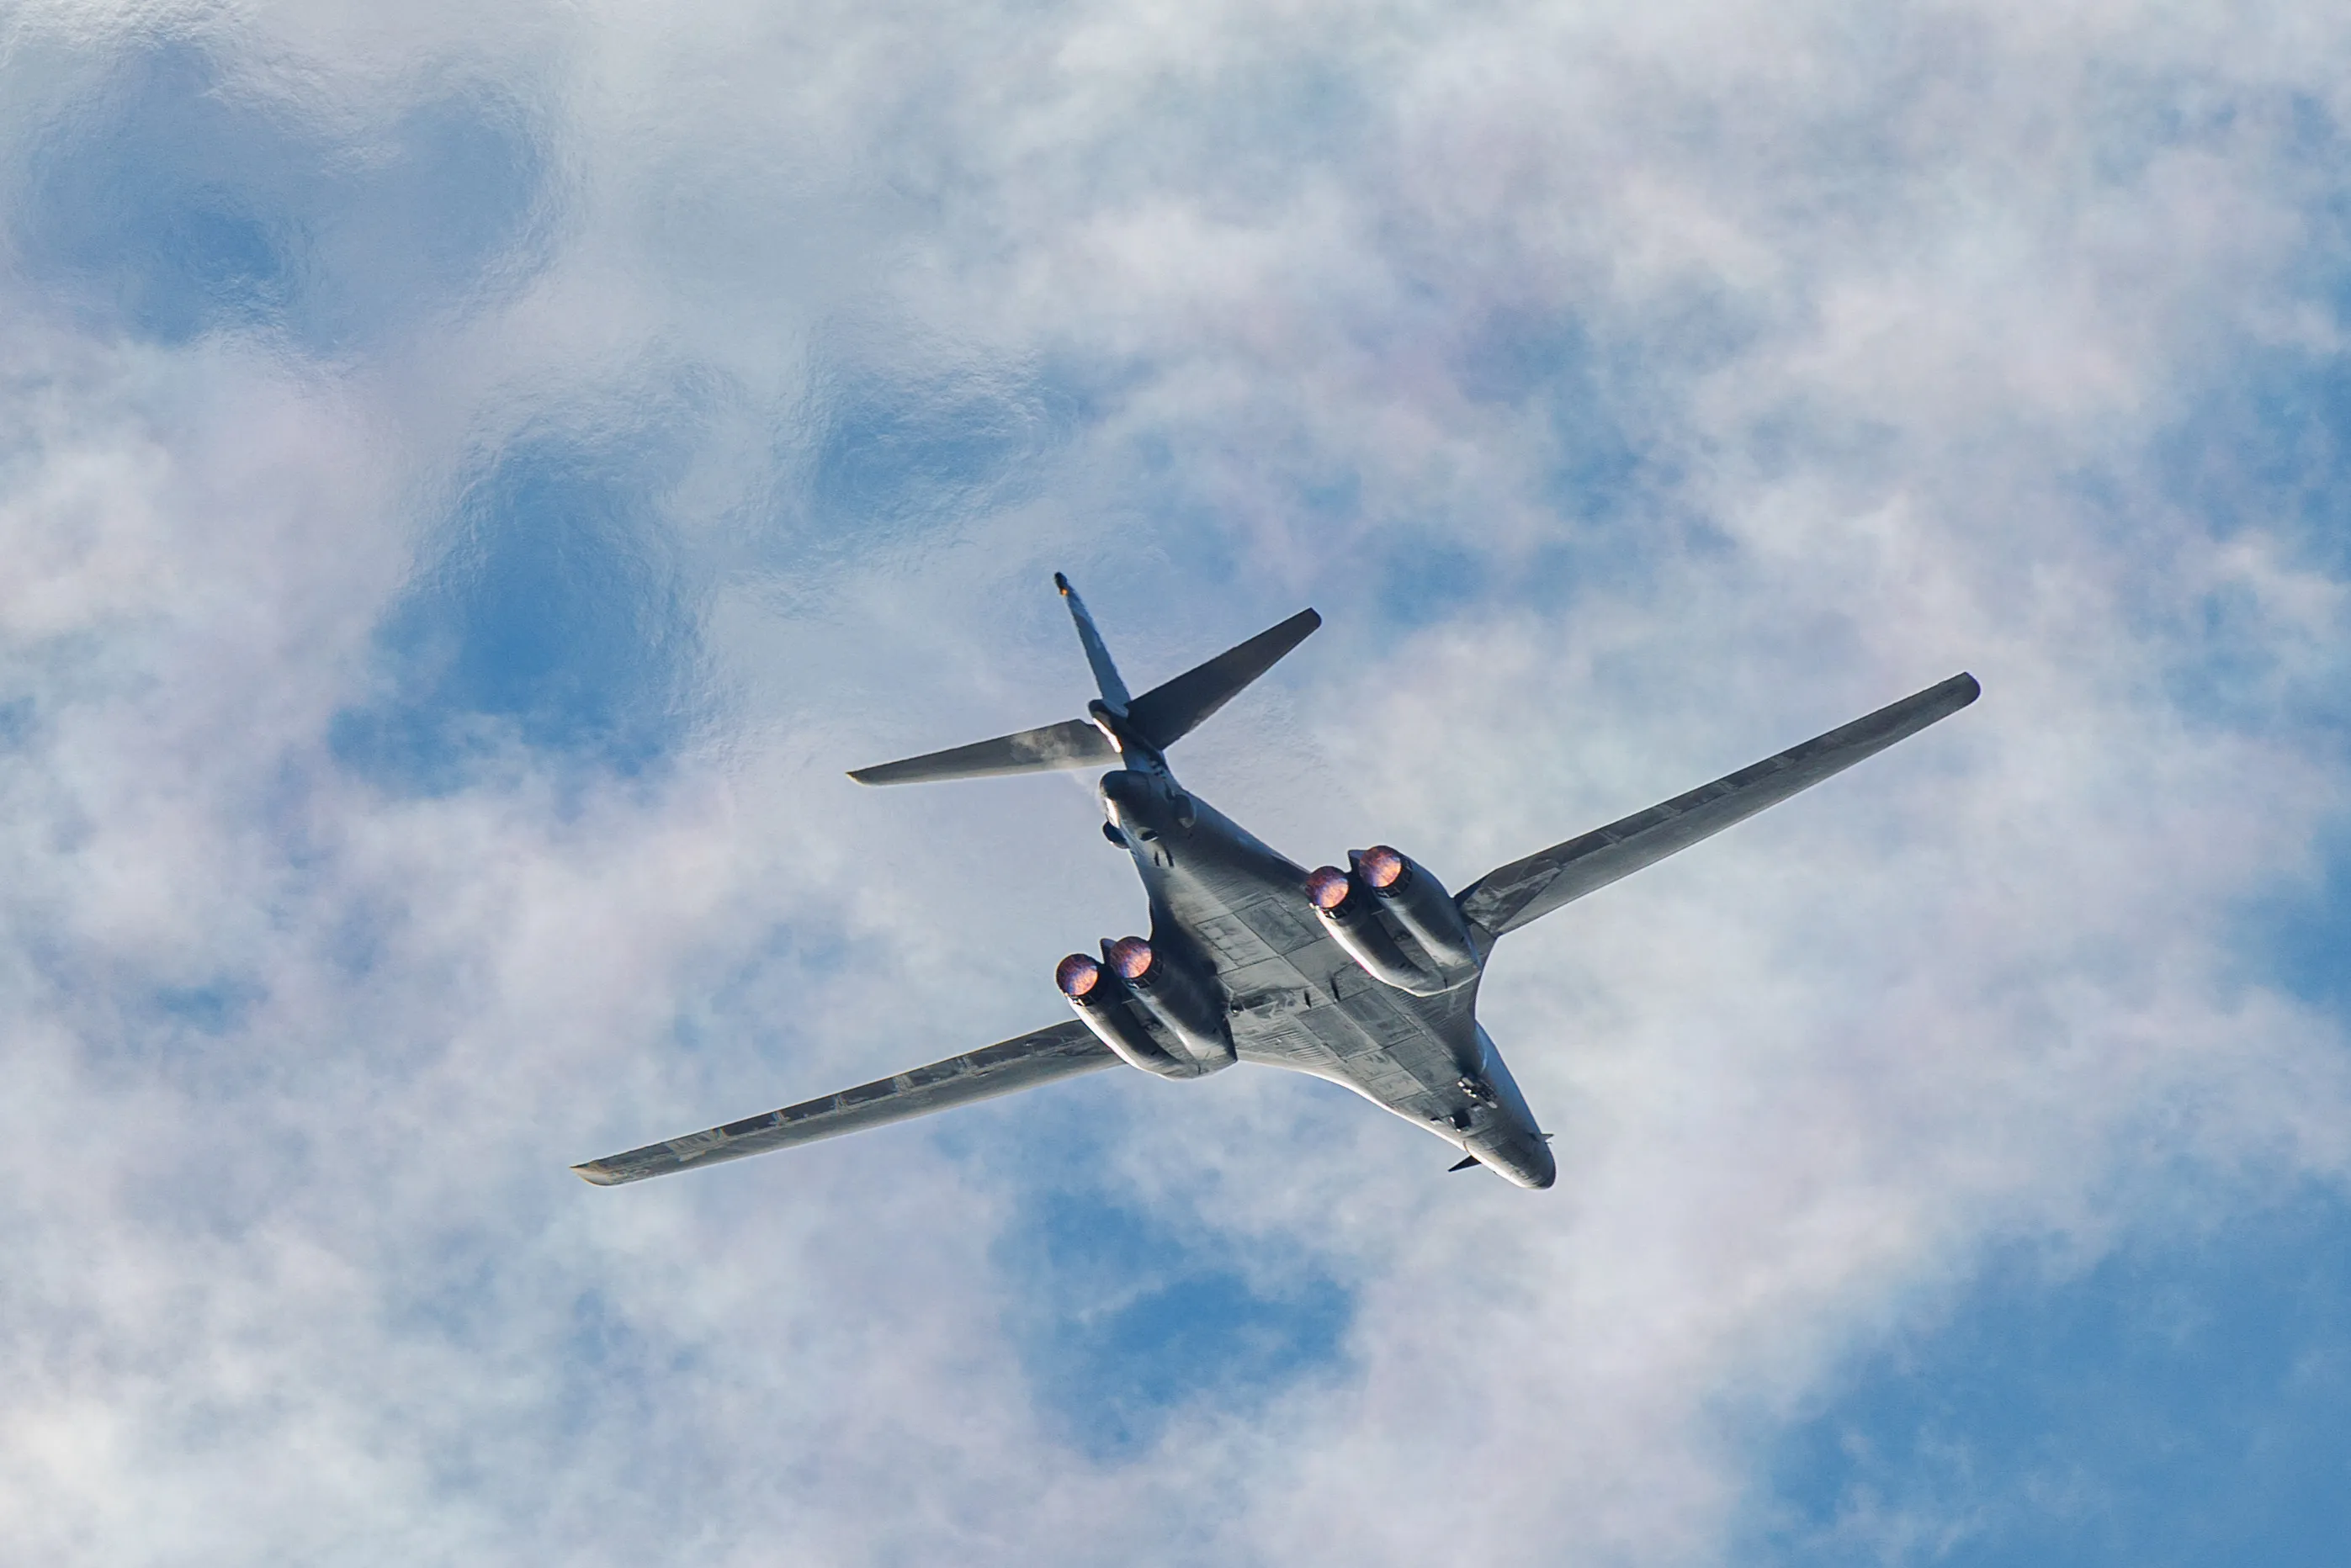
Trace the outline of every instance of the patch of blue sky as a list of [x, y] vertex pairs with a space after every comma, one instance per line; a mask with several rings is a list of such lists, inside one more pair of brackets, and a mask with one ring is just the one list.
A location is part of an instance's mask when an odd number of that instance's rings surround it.
[[778, 440], [773, 484], [759, 496], [750, 525], [756, 558], [768, 570], [806, 576], [843, 563], [912, 546], [926, 547], [952, 535], [965, 522], [1040, 494], [1057, 458], [1081, 429], [1100, 417], [1099, 389], [1075, 369], [973, 361], [914, 369], [886, 369], [846, 352], [836, 352], [815, 376]]
[[2278, 987], [2306, 1002], [2328, 1011], [2351, 1027], [2351, 822], [2345, 822], [2319, 847], [2312, 877], [2297, 888], [2272, 888], [2245, 908], [2236, 946], [2245, 968], [2255, 980]]
[[750, 570], [793, 596], [818, 593], [844, 566], [897, 548], [929, 547], [975, 517], [1033, 494], [1078, 424], [1094, 415], [1082, 384], [1027, 369], [977, 364], [893, 375], [845, 359], [816, 377], [734, 522], [740, 555], [712, 555], [672, 513], [671, 499], [713, 438], [718, 402], [738, 394], [688, 376], [674, 386], [611, 393], [577, 423], [526, 431], [486, 460], [444, 526], [445, 545], [378, 629], [385, 692], [340, 715], [330, 738], [338, 759], [392, 788], [431, 794], [461, 786], [509, 745], [632, 776], [668, 757], [702, 716], [700, 618], [709, 585], [726, 570]]
[[33, 699], [26, 695], [0, 702], [0, 752], [17, 750], [25, 745], [33, 733], [37, 717], [37, 708]]
[[2153, 1568], [2235, 1563], [2320, 1568], [2340, 1563], [2351, 1533], [2351, 1204], [2341, 1190], [2314, 1188], [2215, 1228], [2205, 1222], [2138, 1238], [2085, 1272], [2069, 1273], [2034, 1249], [2019, 1248], [1990, 1267], [1944, 1323], [1879, 1348], [1849, 1372], [1831, 1403], [1780, 1437], [1739, 1560], [1798, 1568], [1934, 1563], [1948, 1568]]
[[[1603, 348], [1572, 315], [1506, 308], [1490, 314], [1453, 357], [1453, 371], [1464, 394], [1473, 400], [1539, 413], [1546, 442], [1533, 493], [1555, 517], [1555, 526], [1505, 573], [1473, 574], [1468, 563], [1422, 562], [1436, 597], [1431, 614], [1447, 613], [1474, 597], [1497, 605], [1557, 605], [1576, 593], [1635, 587], [1658, 558], [1686, 547], [1689, 519], [1669, 500], [1677, 473], [1662, 452], [1644, 443], [1635, 424], [1638, 399], [1627, 395], [1691, 360], [1694, 344], [1643, 344]], [[1728, 353], [1735, 339], [1724, 332], [1708, 336], [1701, 359]], [[1476, 519], [1457, 519], [1447, 533], [1477, 539]]]
[[805, 998], [830, 976], [865, 971], [891, 959], [895, 951], [886, 938], [853, 936], [841, 923], [822, 919], [801, 923], [777, 923], [767, 927], [758, 941], [742, 950], [727, 971], [695, 986], [695, 1015], [678, 1020], [676, 1041], [682, 1050], [700, 1053], [707, 1041], [734, 1028], [733, 1020], [789, 1017], [793, 1010], [786, 1004], [794, 997]]
[[2231, 379], [2212, 387], [2157, 450], [2166, 489], [2223, 538], [2251, 528], [2273, 534], [2290, 547], [2297, 562], [2338, 577], [2351, 574], [2351, 503], [2340, 483], [2351, 459], [2351, 361], [2337, 354], [2281, 350], [2253, 355], [2233, 367]]
[[1485, 556], [1437, 535], [1402, 538], [1384, 555], [1384, 578], [1379, 597], [1380, 607], [1389, 620], [1408, 628], [1422, 628], [1465, 614], [1483, 600], [1490, 575]]
[[[1622, 348], [1612, 357], [1573, 316], [1555, 310], [1501, 308], [1486, 315], [1451, 357], [1452, 372], [1464, 396], [1475, 402], [1532, 410], [1541, 414], [1549, 443], [1540, 493], [1571, 525], [1633, 522], [1637, 504], [1658, 477], [1627, 423], [1626, 389], [1643, 385], [1686, 357]], [[1728, 339], [1712, 344], [1711, 352], [1724, 352]]]
[[1144, 1202], [1115, 1176], [1109, 1150], [1123, 1139], [1129, 1116], [1155, 1115], [1157, 1085], [1124, 1081], [1136, 1075], [1114, 1070], [939, 1118], [927, 1130], [951, 1156], [979, 1158], [1006, 1179], [1015, 1201], [993, 1250], [995, 1267], [1008, 1287], [1006, 1329], [1048, 1435], [1101, 1463], [1127, 1463], [1152, 1449], [1176, 1418], [1193, 1414], [1249, 1419], [1288, 1391], [1345, 1375], [1355, 1293], [1330, 1259], [1292, 1244], [1276, 1248], [1219, 1230], [1179, 1202]]
[[[1221, 498], [1198, 481], [1199, 467], [1190, 437], [1157, 421], [1143, 421], [1123, 431], [1108, 461], [1119, 477], [1106, 496], [1088, 554], [1067, 564], [1098, 615], [1111, 615], [1116, 586], [1103, 578], [1141, 566], [1163, 585], [1173, 568], [1196, 580], [1229, 581], [1244, 566], [1249, 544]], [[1354, 493], [1345, 479], [1337, 477], [1307, 489], [1301, 504], [1345, 502], [1345, 510], [1334, 515], [1352, 522]], [[1113, 574], [1092, 569], [1096, 557], [1112, 563]]]
[[[544, 1362], [552, 1381], [545, 1424], [531, 1427], [533, 1439], [556, 1449], [601, 1433], [656, 1431], [677, 1383], [706, 1370], [707, 1351], [635, 1320], [601, 1289], [590, 1284], [572, 1296], [556, 1352]], [[707, 1501], [707, 1478], [716, 1467], [699, 1439], [680, 1436], [671, 1441], [632, 1443], [629, 1468], [633, 1478], [683, 1525]]]
[[422, 575], [377, 631], [386, 685], [379, 700], [339, 714], [329, 738], [338, 760], [390, 788], [418, 794], [441, 794], [464, 785], [483, 763], [512, 745], [626, 774], [641, 774], [671, 753], [694, 720], [699, 656], [698, 602], [661, 504], [686, 437], [654, 409], [634, 429], [528, 433], [502, 449], [462, 493], [441, 559]]
[[266, 989], [254, 982], [231, 977], [221, 977], [199, 985], [162, 987], [152, 992], [153, 1006], [166, 1017], [204, 1035], [219, 1037], [239, 1027], [254, 1008], [266, 999]]
[[[660, 1053], [674, 1073], [693, 1075], [699, 1104], [735, 1107], [728, 1117], [795, 1102], [919, 1064], [901, 1058], [905, 1048], [896, 1027], [884, 1027], [881, 1055], [860, 1060], [855, 1052], [819, 1053], [810, 1063], [810, 1030], [836, 1014], [825, 1002], [843, 975], [869, 973], [896, 956], [881, 939], [852, 940], [837, 925], [820, 920], [802, 925], [773, 924], [751, 945], [693, 978], [681, 991], [688, 999], [672, 1018], [665, 1037], [645, 1042], [645, 1050]], [[746, 1095], [774, 1096], [755, 1106], [741, 1097]], [[823, 1039], [819, 1047], [841, 1046], [851, 1042]], [[941, 1048], [939, 1055], [987, 1043]], [[632, 1138], [634, 1132], [614, 1127], [612, 1135]]]
[[[2158, 482], [2170, 498], [2218, 537], [2258, 536], [2278, 551], [2286, 568], [2342, 584], [2351, 576], [2351, 370], [2339, 354], [2268, 349], [2241, 357], [2231, 377], [2210, 387], [2157, 448]], [[2229, 581], [2199, 590], [2171, 612], [2147, 607], [2166, 621], [2166, 688], [2180, 712], [2197, 722], [2279, 737], [2306, 759], [2351, 765], [2351, 624], [2304, 625], [2282, 639], [2279, 617], [2250, 582]], [[2351, 1020], [2351, 822], [2338, 821], [2316, 846], [2308, 879], [2268, 887], [2245, 904], [2233, 946], [2245, 973]], [[2118, 528], [2127, 525], [2127, 500], [2111, 499]]]
[[2209, 105], [2194, 132], [2205, 138], [2262, 134], [2271, 145], [2281, 179], [2295, 188], [2303, 241], [2282, 284], [2290, 308], [2305, 312], [2317, 327], [2282, 340], [2237, 340], [2155, 452], [2164, 490], [2223, 538], [2249, 529], [2264, 531], [2287, 545], [2299, 564], [2339, 579], [2351, 576], [2351, 493], [2342, 482], [2351, 464], [2351, 360], [2336, 344], [2351, 316], [2351, 184], [2343, 175], [2351, 139], [2335, 115], [2304, 94], [2279, 102]]
[[1292, 1257], [1270, 1271], [1267, 1257], [1244, 1256], [1232, 1240], [1138, 1206], [1105, 1188], [1079, 1182], [1031, 1189], [998, 1248], [999, 1267], [1022, 1283], [1014, 1334], [1022, 1363], [1050, 1429], [1081, 1451], [1108, 1461], [1131, 1458], [1152, 1447], [1178, 1414], [1197, 1411], [1248, 1417], [1286, 1390], [1342, 1366], [1353, 1311], [1353, 1293], [1308, 1258]]
[[353, 130], [244, 88], [201, 46], [168, 38], [126, 55], [96, 90], [64, 104], [26, 158], [32, 172], [10, 223], [16, 254], [33, 280], [97, 327], [173, 344], [223, 329], [276, 332], [311, 353], [362, 351], [433, 312], [457, 309], [528, 273], [544, 255], [546, 161], [526, 109], [502, 90], [455, 84], [382, 126]]
[[[1361, 467], [1305, 444], [1276, 467], [1284, 486], [1270, 504], [1301, 539], [1345, 540], [1344, 548], [1325, 545], [1316, 553], [1317, 597], [1376, 606], [1385, 625], [1334, 624], [1324, 635], [1343, 638], [1422, 628], [1477, 607], [1498, 612], [1531, 603], [1552, 609], [1583, 591], [1639, 581], [1664, 548], [1678, 547], [1681, 519], [1664, 504], [1667, 472], [1642, 446], [1621, 413], [1618, 371], [1573, 317], [1510, 309], [1493, 313], [1450, 356], [1449, 370], [1470, 400], [1528, 412], [1541, 434], [1533, 493], [1554, 521], [1530, 546], [1520, 535], [1499, 548], [1487, 518], [1471, 509], [1400, 514]], [[1105, 524], [1125, 557], [1195, 577], [1230, 578], [1251, 559], [1256, 508], [1236, 514], [1227, 494], [1228, 455], [1193, 431], [1142, 423], [1124, 434], [1115, 452], [1114, 520]]]

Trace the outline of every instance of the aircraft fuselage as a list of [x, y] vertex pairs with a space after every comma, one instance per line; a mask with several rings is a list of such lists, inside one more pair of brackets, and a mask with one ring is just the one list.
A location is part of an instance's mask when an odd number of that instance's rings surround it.
[[1103, 940], [1101, 960], [1072, 952], [1055, 968], [1055, 982], [1077, 1016], [905, 1072], [574, 1168], [588, 1181], [611, 1186], [862, 1130], [1124, 1064], [1163, 1078], [1193, 1079], [1246, 1061], [1325, 1077], [1435, 1134], [1480, 1163], [1523, 1188], [1550, 1188], [1557, 1172], [1548, 1141], [1475, 1012], [1484, 966], [1499, 938], [1821, 782], [1971, 703], [1981, 689], [1964, 672], [1705, 785], [1493, 869], [1456, 894], [1394, 847], [1378, 845], [1309, 873], [1182, 788], [1165, 763], [1165, 751], [1270, 669], [1321, 624], [1309, 608], [1138, 696], [1132, 695], [1075, 589], [1056, 575], [1101, 695], [1085, 716], [852, 772], [860, 784], [893, 784], [1098, 766], [1105, 835], [1130, 853], [1149, 898], [1151, 936]]
[[1375, 979], [1333, 943], [1310, 901], [1307, 872], [1178, 784], [1162, 759], [1128, 753], [1144, 764], [1108, 772], [1097, 784], [1105, 816], [1134, 862], [1153, 913], [1150, 944], [1213, 974], [1237, 1059], [1307, 1073], [1345, 1086], [1441, 1137], [1520, 1186], [1544, 1189], [1556, 1179], [1554, 1158], [1502, 1058], [1475, 1016], [1479, 972], [1433, 995], [1416, 995]]

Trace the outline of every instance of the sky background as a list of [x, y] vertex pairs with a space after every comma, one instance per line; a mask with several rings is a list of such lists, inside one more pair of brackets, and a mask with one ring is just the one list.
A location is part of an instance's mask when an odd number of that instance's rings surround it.
[[[2328, 1564], [2351, 1537], [2351, 12], [2329, 5], [1595, 4], [123, 5], [0, 0], [0, 1559], [42, 1564]], [[1050, 573], [1079, 582], [1138, 687], [1312, 604], [1325, 629], [1176, 754], [1186, 783], [1305, 865], [1392, 841], [1455, 885], [1968, 668], [1984, 700], [1857, 771], [1510, 939], [1481, 1007], [1561, 1158], [1557, 1189], [1521, 1192], [1329, 1085], [1249, 1069], [1180, 1086], [1126, 1073], [662, 1183], [595, 1190], [567, 1166], [963, 1051], [1061, 1018], [1053, 961], [1145, 921], [1081, 774], [861, 792], [842, 769], [1070, 716], [1090, 692]]]

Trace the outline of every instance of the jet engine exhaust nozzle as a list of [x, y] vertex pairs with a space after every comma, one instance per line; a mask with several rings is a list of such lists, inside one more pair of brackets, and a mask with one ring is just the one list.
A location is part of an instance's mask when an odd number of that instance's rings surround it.
[[1091, 995], [1102, 982], [1102, 968], [1094, 960], [1083, 954], [1072, 953], [1064, 958], [1056, 967], [1055, 978], [1058, 988], [1072, 1002], [1081, 1002]]
[[1391, 846], [1376, 846], [1350, 855], [1352, 871], [1325, 865], [1309, 875], [1305, 887], [1309, 899], [1322, 926], [1361, 968], [1384, 983], [1415, 995], [1434, 995], [1468, 982], [1479, 971], [1479, 960], [1460, 915], [1440, 883]]
[[1151, 974], [1155, 956], [1149, 942], [1142, 938], [1130, 936], [1112, 944], [1106, 954], [1110, 967], [1123, 979], [1132, 983], [1153, 984], [1156, 978]]
[[1203, 1070], [1178, 1041], [1165, 1036], [1155, 1017], [1136, 1010], [1142, 1005], [1113, 967], [1109, 969], [1085, 954], [1071, 953], [1056, 965], [1055, 982], [1088, 1029], [1126, 1064], [1158, 1076], [1179, 1079], [1198, 1076]]
[[1195, 954], [1179, 945], [1163, 952], [1141, 936], [1129, 936], [1104, 946], [1104, 967], [1156, 1027], [1155, 1033], [1177, 1043], [1176, 1055], [1189, 1057], [1202, 1072], [1219, 1070], [1237, 1060], [1226, 1018], [1223, 995], [1212, 967], [1203, 965]]
[[1314, 913], [1323, 928], [1364, 971], [1388, 986], [1414, 994], [1429, 995], [1447, 989], [1417, 952], [1410, 950], [1360, 885], [1359, 876], [1327, 865], [1308, 875], [1306, 888]]
[[1092, 1032], [1127, 1064], [1164, 1077], [1189, 1079], [1232, 1064], [1237, 1059], [1218, 1001], [1185, 966], [1165, 961], [1144, 938], [1130, 937], [1103, 944], [1103, 961], [1073, 952], [1056, 965], [1055, 983]]
[[1437, 878], [1390, 846], [1377, 845], [1352, 856], [1358, 879], [1370, 888], [1390, 919], [1420, 947], [1450, 986], [1479, 971], [1479, 959], [1467, 924], [1454, 900]]
[[1397, 884], [1407, 877], [1412, 864], [1396, 850], [1384, 845], [1377, 845], [1361, 853], [1357, 859], [1357, 869], [1366, 884], [1375, 891], [1384, 892], [1395, 888]]

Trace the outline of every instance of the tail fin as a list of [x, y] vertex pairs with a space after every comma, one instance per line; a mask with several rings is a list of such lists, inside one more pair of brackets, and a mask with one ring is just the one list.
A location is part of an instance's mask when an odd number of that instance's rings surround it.
[[1058, 572], [1054, 575], [1054, 585], [1066, 600], [1105, 705], [1120, 719], [1128, 716], [1131, 700], [1125, 685], [1085, 605], [1064, 575]]
[[[1133, 736], [1161, 750], [1192, 731], [1320, 627], [1320, 615], [1309, 608], [1138, 697], [1131, 697], [1082, 600], [1061, 574], [1055, 574], [1055, 585], [1068, 602], [1106, 708], [1130, 726]], [[868, 784], [938, 781], [1117, 763], [1121, 753], [1102, 729], [1086, 720], [1072, 720], [956, 748], [851, 772], [852, 780]]]

